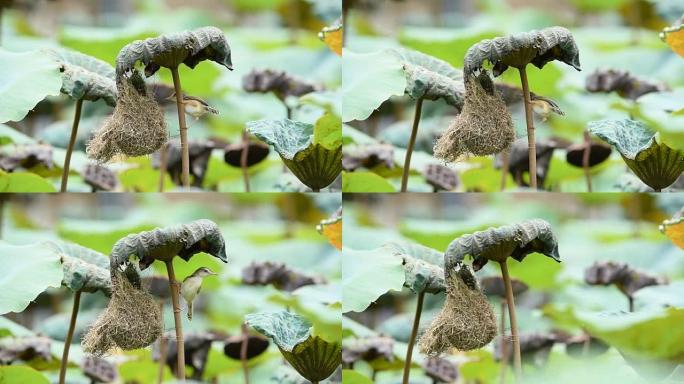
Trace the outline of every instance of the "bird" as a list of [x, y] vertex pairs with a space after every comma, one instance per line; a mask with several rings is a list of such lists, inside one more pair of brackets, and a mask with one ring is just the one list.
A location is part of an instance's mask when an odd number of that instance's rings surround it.
[[193, 309], [192, 304], [194, 300], [200, 292], [202, 284], [204, 278], [209, 276], [218, 275], [205, 267], [200, 267], [183, 280], [181, 287], [181, 293], [187, 304], [187, 314], [188, 320], [192, 320]]
[[532, 106], [535, 113], [536, 113], [541, 117], [543, 121], [546, 121], [551, 112], [555, 113], [559, 115], [564, 116], [565, 114], [560, 108], [557, 103], [547, 97], [541, 96], [531, 93], [530, 97]]
[[[200, 98], [183, 93], [182, 98], [184, 106], [185, 113], [193, 117], [197, 120], [206, 113], [219, 114], [218, 110], [210, 106], [207, 102]], [[167, 98], [171, 100], [176, 100], [176, 94], [175, 92]]]

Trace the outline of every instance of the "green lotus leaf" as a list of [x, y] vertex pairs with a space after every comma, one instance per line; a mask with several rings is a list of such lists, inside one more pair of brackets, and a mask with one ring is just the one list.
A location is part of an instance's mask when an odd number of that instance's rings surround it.
[[471, 73], [482, 67], [486, 60], [494, 65], [493, 72], [495, 77], [506, 71], [508, 67], [523, 68], [530, 63], [541, 69], [550, 61], [557, 60], [564, 62], [579, 71], [580, 69], [579, 52], [573, 36], [568, 29], [556, 26], [537, 31], [524, 32], [506, 36], [483, 40], [471, 47], [466, 54], [464, 61], [464, 72]]
[[155, 260], [168, 261], [177, 256], [187, 261], [196, 253], [204, 252], [216, 257], [222, 261], [227, 262], [225, 243], [218, 227], [212, 220], [201, 219], [189, 223], [151, 230], [129, 235], [118, 241], [114, 246], [111, 253], [110, 268], [112, 272], [129, 260], [130, 256], [135, 255], [140, 261], [140, 270], [144, 270]]
[[249, 314], [245, 316], [245, 322], [259, 332], [272, 339], [288, 362], [305, 378], [313, 382], [317, 382], [325, 379], [330, 376], [341, 363], [341, 344], [329, 342], [318, 336], [314, 336], [311, 322], [299, 315], [286, 311]]
[[208, 26], [189, 31], [163, 35], [143, 40], [137, 40], [123, 47], [117, 57], [116, 72], [117, 78], [121, 77], [125, 72], [134, 69], [137, 62], [142, 62], [145, 66], [145, 76], [150, 77], [162, 67], [169, 68], [177, 68], [180, 64], [184, 64], [191, 68], [195, 67], [198, 63], [204, 60], [211, 60], [232, 70], [231, 51], [225, 36], [219, 28]]
[[509, 257], [521, 262], [528, 255], [532, 253], [541, 253], [560, 263], [558, 243], [549, 223], [540, 219], [533, 219], [521, 223], [492, 228], [459, 237], [451, 242], [445, 253], [445, 274], [459, 267], [467, 255], [473, 258], [473, 269], [476, 271], [482, 268], [489, 260], [503, 262]]
[[58, 51], [54, 49], [52, 52], [56, 57], [61, 66], [62, 78], [62, 83], [61, 92], [76, 100], [83, 99], [83, 100], [96, 101], [102, 98], [109, 106], [115, 106], [117, 92], [113, 67], [107, 63], [103, 61], [79, 52], [63, 49]]
[[247, 130], [261, 140], [274, 147], [290, 170], [306, 185], [315, 190], [323, 188], [332, 183], [342, 170], [342, 133], [340, 119], [331, 114], [325, 114], [314, 125], [287, 119], [251, 121], [247, 123]]
[[62, 82], [58, 63], [49, 55], [42, 51], [35, 51], [16, 53], [0, 49], [0, 100], [0, 123], [22, 120], [30, 110], [46, 97], [59, 95]]
[[51, 245], [44, 243], [20, 246], [0, 241], [0, 281], [0, 289], [3, 293], [0, 297], [0, 314], [11, 312], [21, 312], [41, 293], [49, 287], [60, 287], [63, 278], [63, 274], [59, 256]]
[[91, 293], [101, 289], [106, 295], [111, 295], [111, 283], [109, 267], [109, 257], [91, 249], [76, 244], [64, 242], [51, 242], [48, 243], [61, 258], [63, 270], [63, 277], [62, 284], [73, 291], [82, 291]]
[[402, 257], [402, 262], [405, 273], [405, 279], [404, 286], [417, 293], [423, 292], [434, 293], [444, 292], [446, 288], [444, 278], [444, 271], [442, 266], [444, 261], [443, 254], [431, 248], [418, 244], [408, 243], [390, 243], [385, 246], [391, 253], [398, 257]]
[[421, 98], [429, 100], [434, 100], [443, 99], [448, 104], [460, 109], [463, 105], [465, 89], [463, 79], [463, 73], [446, 62], [432, 56], [416, 51], [405, 49], [394, 49], [390, 51], [398, 58], [402, 65], [406, 78], [406, 84], [405, 93], [409, 95], [412, 99], [417, 99]]
[[391, 290], [401, 291], [406, 278], [401, 261], [384, 247], [366, 251], [359, 251], [347, 248], [343, 249], [342, 268], [343, 299], [342, 312], [352, 311], [357, 312], [363, 312], [367, 307], [381, 296]]
[[684, 171], [684, 152], [674, 149], [663, 143], [657, 143], [656, 132], [639, 121], [627, 119], [623, 120], [605, 120], [590, 122], [588, 126], [589, 131], [608, 143], [616, 149], [622, 155], [623, 159], [630, 169], [646, 184], [655, 190], [660, 190], [673, 184]]
[[37, 370], [29, 366], [21, 365], [14, 366], [0, 366], [0, 382], [7, 384], [22, 384], [26, 383], [39, 384], [49, 384], [50, 382], [44, 374]]

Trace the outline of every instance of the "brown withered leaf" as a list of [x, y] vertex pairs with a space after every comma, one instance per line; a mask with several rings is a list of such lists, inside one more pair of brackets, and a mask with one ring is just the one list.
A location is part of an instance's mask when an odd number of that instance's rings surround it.
[[390, 169], [394, 167], [393, 153], [394, 149], [392, 145], [388, 144], [377, 144], [344, 146], [343, 151], [342, 166], [345, 171], [353, 171], [360, 168], [364, 168], [371, 169], [377, 166], [383, 165]]
[[614, 285], [624, 294], [629, 298], [633, 297], [633, 294], [640, 289], [650, 286], [667, 284], [667, 280], [660, 277], [653, 276], [645, 272], [631, 268], [627, 263], [607, 262], [597, 262], [585, 270], [584, 278], [586, 283], [590, 285]]
[[248, 145], [246, 145], [242, 142], [227, 145], [224, 149], [224, 161], [228, 164], [235, 167], [241, 167], [241, 157], [245, 147], [248, 147], [247, 158], [247, 166], [249, 167], [259, 163], [267, 158], [270, 152], [269, 146], [261, 142], [253, 141], [249, 141]]
[[118, 374], [116, 366], [103, 358], [92, 355], [86, 355], [83, 360], [81, 366], [83, 373], [95, 383], [107, 383], [115, 381], [118, 377]]
[[11, 172], [19, 168], [29, 169], [42, 164], [46, 168], [51, 169], [53, 165], [53, 152], [51, 146], [42, 144], [31, 144], [27, 145], [11, 146], [0, 152], [0, 169]]
[[[216, 145], [213, 141], [195, 140], [190, 140], [188, 144], [189, 146], [189, 161], [190, 175], [192, 176], [191, 185], [194, 187], [201, 187], [204, 179], [211, 154]], [[167, 165], [167, 171], [176, 185], [181, 185], [181, 178], [182, 170], [180, 141], [173, 140], [167, 143], [166, 149]], [[157, 151], [152, 158], [152, 166], [156, 169], [160, 168], [160, 155]]]
[[[550, 352], [557, 339], [555, 335], [551, 334], [546, 334], [538, 332], [530, 332], [528, 333], [523, 333], [519, 336], [520, 340], [520, 348], [523, 361], [538, 366], [543, 366], [547, 360]], [[499, 335], [496, 340], [494, 358], [500, 361], [503, 359], [502, 352], [502, 339]], [[507, 340], [508, 344], [506, 358], [511, 364], [513, 355], [511, 345], [511, 341]]]
[[394, 355], [393, 351], [394, 345], [394, 339], [386, 336], [372, 336], [374, 337], [358, 338], [343, 341], [342, 350], [342, 362], [345, 364], [352, 364], [358, 361], [362, 361], [371, 362], [377, 359], [383, 359], [389, 362], [394, 361]]
[[[523, 173], [529, 172], [528, 147], [528, 143], [526, 137], [515, 141], [509, 150], [509, 172], [520, 186], [527, 186], [522, 177]], [[565, 144], [552, 138], [548, 140], [540, 140], [536, 142], [537, 170], [537, 176], [539, 184], [543, 185], [549, 169], [554, 150], [561, 147]], [[495, 168], [501, 168], [503, 161], [499, 155], [495, 162]]]
[[433, 379], [435, 383], [443, 382], [444, 383], [452, 383], [456, 382], [459, 376], [459, 372], [457, 366], [449, 360], [438, 357], [430, 357], [423, 361], [423, 367], [427, 376]]
[[82, 172], [82, 176], [86, 184], [90, 185], [94, 191], [110, 191], [115, 190], [119, 183], [116, 174], [108, 168], [102, 165], [95, 163], [89, 163]]
[[635, 76], [625, 70], [614, 69], [600, 70], [597, 69], [594, 73], [590, 74], [586, 79], [585, 87], [587, 91], [594, 93], [600, 92], [605, 93], [615, 92], [622, 97], [627, 99], [634, 100], [648, 93], [665, 91], [669, 89], [666, 84], [652, 82]]
[[243, 77], [243, 89], [248, 92], [268, 93], [273, 92], [279, 99], [284, 100], [289, 96], [299, 97], [315, 91], [322, 90], [321, 86], [309, 82], [305, 80], [289, 74], [283, 71], [271, 69], [254, 69]]
[[289, 268], [284, 263], [265, 261], [267, 262], [253, 262], [242, 270], [242, 283], [248, 285], [266, 285], [271, 284], [278, 289], [290, 292], [304, 286], [325, 283], [324, 279], [318, 276], [310, 276]]
[[[598, 142], [592, 141], [589, 156], [589, 166], [592, 167], [601, 163], [608, 159], [612, 152], [612, 148], [608, 145]], [[583, 167], [583, 157], [587, 147], [585, 143], [572, 144], [566, 148], [566, 161], [570, 164], [577, 167]]]
[[[194, 380], [201, 380], [205, 369], [210, 349], [213, 342], [222, 338], [212, 333], [204, 332], [188, 332], [184, 334], [185, 360], [185, 365], [193, 368], [193, 372], [190, 378]], [[169, 332], [162, 335], [166, 340], [166, 364], [175, 375], [177, 367], [177, 345], [174, 333]], [[159, 340], [153, 344], [152, 353], [152, 357], [155, 362], [160, 360]]]
[[450, 168], [440, 164], [429, 164], [426, 168], [424, 174], [427, 183], [433, 187], [435, 192], [440, 191], [453, 191], [459, 184], [459, 180], [457, 174]]
[[7, 365], [17, 361], [30, 361], [36, 359], [40, 359], [46, 361], [52, 360], [51, 347], [51, 340], [46, 337], [23, 337], [19, 338], [9, 337], [0, 339], [0, 365]]
[[[251, 359], [260, 355], [267, 350], [270, 344], [269, 339], [258, 335], [249, 335], [247, 342], [247, 360]], [[242, 335], [235, 335], [237, 336], [232, 336], [226, 340], [224, 347], [224, 354], [228, 357], [235, 360], [240, 360], [240, 356], [243, 339]]]
[[[480, 279], [480, 285], [484, 293], [489, 296], [496, 296], [501, 298], [505, 298], [506, 294], [504, 282], [502, 276], [488, 276]], [[517, 279], [512, 278], [511, 283], [514, 297], [527, 291], [529, 288], [525, 283]]]

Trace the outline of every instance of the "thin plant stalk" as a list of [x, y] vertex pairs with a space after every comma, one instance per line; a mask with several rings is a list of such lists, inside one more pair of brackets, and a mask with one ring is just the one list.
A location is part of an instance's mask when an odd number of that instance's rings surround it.
[[505, 318], [506, 312], [506, 300], [501, 300], [501, 319], [500, 324], [501, 346], [501, 360], [500, 383], [505, 384], [506, 380], [506, 372], [508, 360], [508, 342], [506, 338]]
[[189, 151], [187, 135], [187, 128], [185, 114], [185, 106], [183, 102], [183, 96], [178, 69], [177, 67], [171, 69], [175, 91], [179, 123], [181, 147], [181, 155], [182, 173], [181, 178], [183, 187], [186, 188], [190, 187], [189, 180]]
[[508, 147], [501, 152], [502, 163], [501, 172], [502, 172], [501, 179], [501, 185], [500, 187], [501, 191], [504, 191], [506, 187], [507, 177], [509, 172], [510, 164], [510, 153]]
[[73, 336], [75, 328], [76, 320], [80, 303], [81, 290], [75, 291], [70, 322], [66, 338], [62, 356], [59, 379], [59, 384], [65, 384], [66, 371], [68, 363], [68, 359], [69, 351]]
[[585, 150], [584, 148], [582, 163], [587, 184], [588, 192], [592, 192], [592, 184], [590, 168], [591, 141], [589, 133], [586, 129], [584, 132], [584, 140]]
[[[164, 370], [166, 363], [167, 350], [167, 346], [166, 339], [163, 332], [159, 339], [159, 366], [157, 380], [157, 384], [162, 384], [164, 376]], [[159, 307], [160, 307], [160, 311], [163, 315], [164, 304], [163, 300], [160, 300]]]
[[505, 260], [499, 263], [506, 290], [506, 299], [508, 307], [509, 319], [511, 331], [511, 336], [513, 348], [514, 364], [515, 373], [517, 378], [522, 377], [522, 366], [521, 357], [520, 342], [518, 334], [517, 321], [514, 300], [512, 286], [506, 262]]
[[536, 153], [535, 130], [532, 112], [532, 109], [530, 93], [527, 75], [525, 67], [519, 69], [520, 77], [523, 90], [525, 113], [527, 126], [529, 166], [529, 172], [530, 186], [533, 190], [537, 190]]
[[168, 158], [167, 143], [164, 143], [160, 149], [160, 165], [159, 170], [160, 172], [158, 184], [158, 192], [164, 192], [164, 185], [167, 168]]
[[628, 300], [629, 312], [634, 312], [634, 300], [632, 296], [627, 296]]
[[249, 375], [248, 360], [247, 356], [249, 336], [247, 326], [244, 322], [241, 327], [242, 335], [242, 340], [240, 352], [240, 358], [244, 375], [244, 383], [249, 384]]
[[176, 373], [178, 379], [184, 381], [185, 379], [185, 362], [184, 343], [181, 318], [180, 313], [181, 311], [179, 301], [179, 282], [175, 280], [175, 275], [172, 260], [170, 260], [165, 262], [168, 275], [170, 292], [172, 301], [175, 325], [177, 352], [177, 368]]
[[62, 175], [60, 192], [66, 192], [67, 188], [68, 178], [71, 158], [77, 135], [80, 119], [83, 99], [77, 99], [76, 104], [70, 139], [68, 145], [64, 163]]
[[413, 349], [417, 336], [423, 306], [424, 292], [420, 292], [418, 295], [417, 305], [411, 334], [408, 345], [403, 374], [403, 384], [409, 384], [409, 380], [411, 363], [412, 359]]
[[247, 161], [248, 163], [249, 143], [249, 137], [247, 131], [243, 129], [242, 136], [242, 142], [243, 148], [241, 154], [240, 163], [242, 171], [245, 188], [245, 192], [250, 192], [249, 177], [249, 171]]
[[415, 142], [417, 135], [421, 114], [423, 99], [419, 97], [416, 102], [414, 118], [412, 130], [408, 145], [406, 154], [405, 159], [403, 172], [401, 186], [401, 192], [406, 192], [407, 190], [408, 179], [410, 171], [410, 165], [412, 153]]

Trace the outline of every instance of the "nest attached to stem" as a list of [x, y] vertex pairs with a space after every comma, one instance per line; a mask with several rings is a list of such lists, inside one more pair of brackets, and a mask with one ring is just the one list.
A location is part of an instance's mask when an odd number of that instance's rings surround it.
[[148, 95], [144, 81], [138, 71], [134, 71], [130, 77], [120, 79], [117, 85], [118, 89], [117, 102], [113, 115], [107, 119], [102, 127], [87, 145], [87, 155], [101, 163], [105, 163], [120, 154], [132, 157], [147, 155], [156, 151], [169, 140], [163, 111], [159, 105], [152, 96]]
[[464, 351], [474, 350], [483, 347], [493, 340], [497, 333], [496, 319], [492, 309], [486, 297], [478, 286], [470, 284], [462, 279], [458, 274], [452, 273], [447, 279], [447, 292], [445, 304], [440, 312], [434, 319], [432, 323], [419, 340], [419, 347], [421, 351], [429, 356], [436, 356], [452, 348]]
[[85, 352], [100, 356], [105, 354], [114, 347], [118, 347], [124, 350], [131, 350], [145, 347], [152, 344], [163, 332], [163, 319], [158, 303], [154, 297], [143, 289], [137, 288], [121, 272], [114, 272], [112, 277], [113, 293], [107, 308], [99, 317], [83, 338], [82, 343]]
[[503, 99], [496, 89], [488, 73], [483, 70], [478, 76], [468, 75], [465, 78], [466, 95], [463, 109], [436, 143], [434, 147], [434, 156], [449, 162], [455, 162], [465, 155], [485, 156], [498, 153], [508, 148], [515, 139], [515, 132], [511, 116]]

